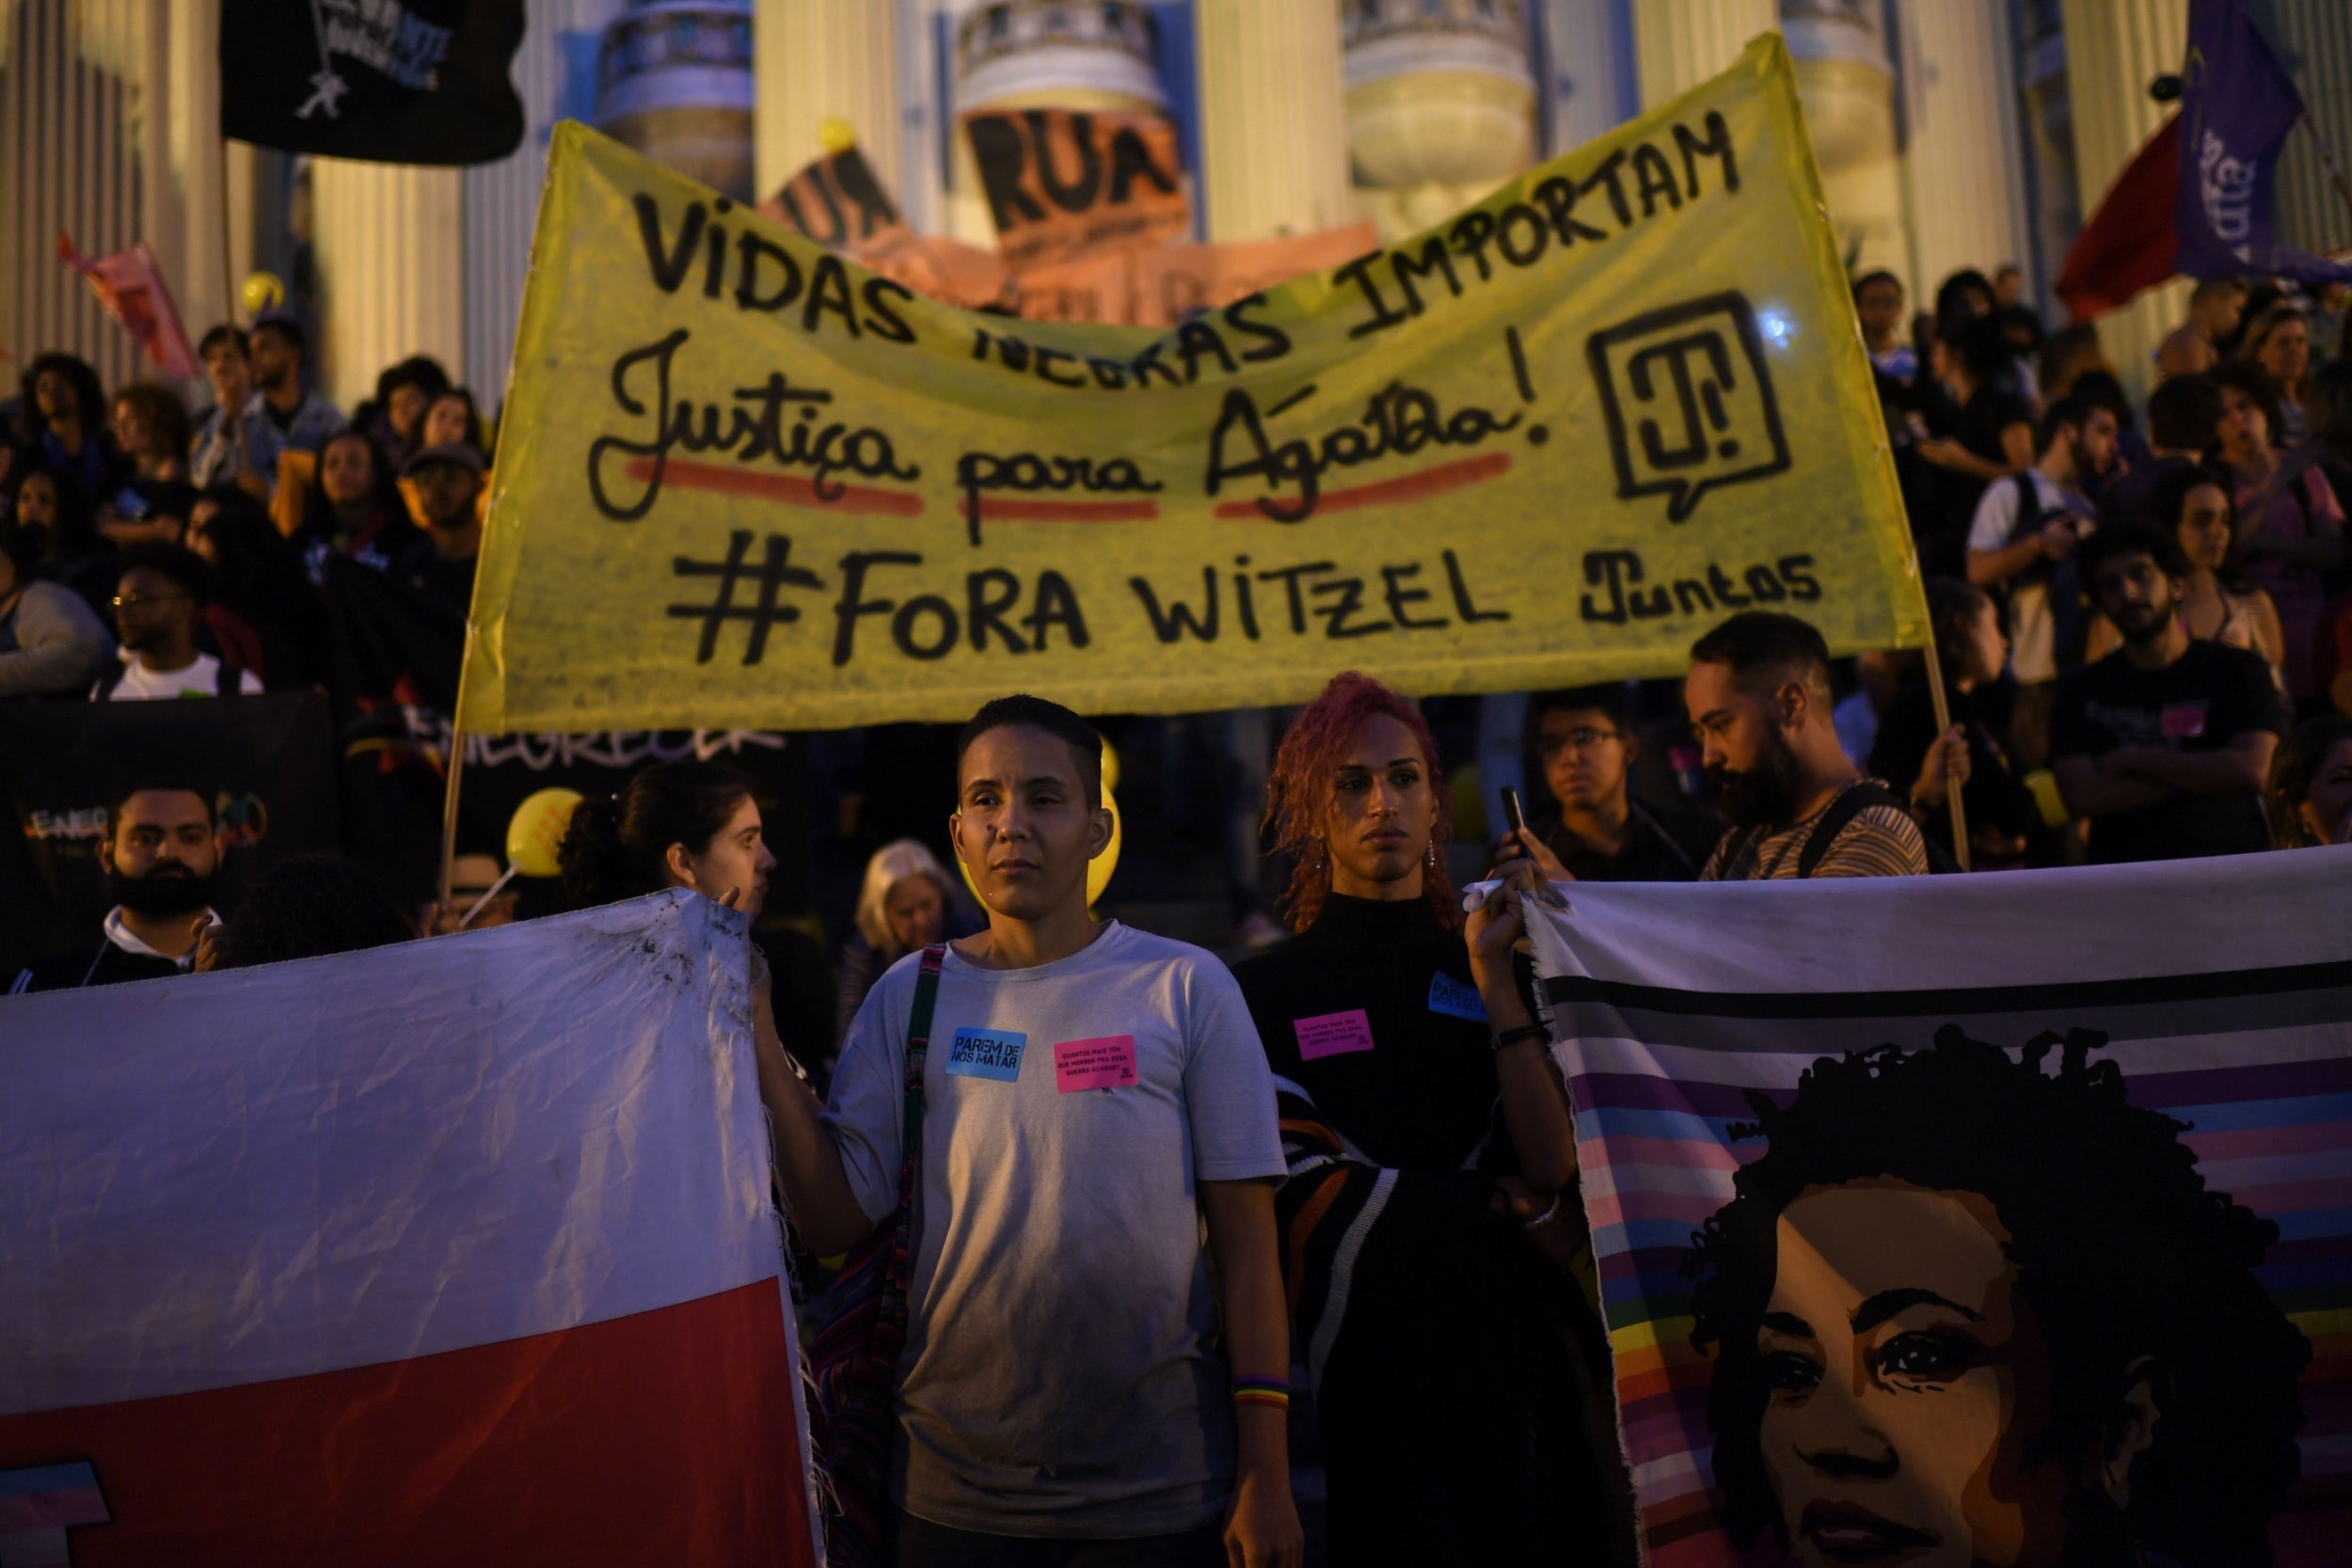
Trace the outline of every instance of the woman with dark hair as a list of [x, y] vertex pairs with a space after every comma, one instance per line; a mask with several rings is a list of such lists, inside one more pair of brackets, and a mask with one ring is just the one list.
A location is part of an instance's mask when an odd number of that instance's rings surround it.
[[37, 458], [19, 477], [8, 512], [16, 526], [37, 538], [40, 575], [78, 593], [107, 626], [112, 626], [112, 603], [117, 584], [116, 555], [111, 544], [97, 534], [92, 499], [70, 471], [43, 458]]
[[746, 777], [723, 764], [681, 758], [645, 768], [612, 797], [586, 797], [576, 806], [557, 853], [564, 892], [576, 908], [630, 899], [673, 886], [692, 889], [757, 919], [776, 860], [763, 842], [761, 816]]
[[757, 1025], [777, 1031], [794, 1062], [823, 1063], [834, 1052], [832, 980], [819, 944], [787, 925], [757, 928], [777, 860], [764, 842], [761, 814], [745, 775], [722, 764], [685, 757], [646, 767], [612, 797], [586, 797], [576, 807], [557, 852], [563, 889], [574, 908], [634, 898], [668, 888], [688, 888], [745, 913], [754, 924], [752, 949]]
[[2234, 562], [2249, 581], [2266, 591], [2276, 608], [2284, 641], [2282, 667], [2287, 693], [2299, 704], [2318, 696], [2312, 652], [2327, 598], [2324, 576], [2340, 568], [2345, 560], [2344, 514], [2338, 497], [2310, 450], [2288, 455], [2273, 444], [2279, 422], [2278, 392], [2267, 372], [2252, 362], [2237, 358], [2218, 364], [2211, 373], [2222, 395], [2223, 415], [2213, 462], [2231, 477], [2237, 525]]
[[2037, 802], [1984, 711], [1979, 694], [1998, 682], [2009, 653], [1997, 608], [1982, 590], [1958, 579], [1931, 578], [1925, 585], [1931, 629], [1947, 689], [1951, 731], [1939, 736], [1924, 661], [1911, 671], [1881, 722], [1866, 770], [1902, 788], [1923, 833], [1950, 849], [1953, 841], [1947, 794], [1951, 770], [1944, 759], [1955, 735], [1966, 745], [1967, 761], [1959, 772], [1974, 871], [2016, 869], [2046, 835]]
[[2088, 1062], [2103, 1035], [2039, 1036], [2016, 1059], [1946, 1024], [1929, 1051], [1883, 1048], [1814, 1062], [1786, 1109], [1751, 1091], [1757, 1122], [1730, 1132], [1769, 1140], [1688, 1252], [1694, 1342], [1714, 1360], [1708, 1412], [1724, 1526], [1742, 1549], [1766, 1537], [1808, 1568], [1856, 1561], [2121, 1568], [2161, 1562], [2201, 1568], [2268, 1563], [2268, 1521], [2299, 1471], [2300, 1375], [2312, 1348], [2257, 1275], [2279, 1227], [2207, 1187], [2179, 1120], [2131, 1104], [2115, 1064]]
[[421, 536], [410, 521], [378, 447], [364, 432], [355, 427], [338, 433], [322, 444], [314, 475], [303, 492], [301, 519], [294, 537], [312, 583], [323, 583], [328, 556], [345, 556], [376, 571], [388, 571]]
[[356, 863], [337, 855], [312, 854], [284, 860], [259, 874], [224, 925], [200, 938], [194, 967], [198, 972], [234, 969], [362, 950], [410, 941], [416, 934], [371, 873]]
[[1597, 1413], [1576, 1351], [1605, 1364], [1596, 1322], [1565, 1265], [1583, 1244], [1566, 1095], [1512, 974], [1518, 890], [1534, 886], [1526, 860], [1511, 863], [1518, 887], [1473, 918], [1469, 942], [1444, 866], [1451, 806], [1433, 736], [1415, 705], [1379, 682], [1354, 672], [1336, 677], [1284, 735], [1271, 777], [1265, 824], [1295, 865], [1287, 903], [1294, 938], [1233, 970], [1273, 1069], [1290, 1175], [1276, 1198], [1291, 1275], [1294, 1340], [1311, 1370], [1327, 1468], [1330, 1560], [1354, 1565], [1588, 1561], [1612, 1524], [1599, 1456], [1615, 1449], [1585, 1425]]
[[2003, 380], [2010, 361], [1996, 324], [1982, 315], [1940, 322], [1928, 361], [1942, 398], [1929, 415], [1934, 435], [1915, 444], [1918, 455], [1938, 469], [1941, 526], [1928, 569], [1947, 576], [1958, 571], [1977, 505], [1988, 484], [2026, 470], [2034, 461], [2034, 417], [2030, 404], [2009, 389]]
[[2274, 757], [2264, 800], [2275, 847], [2287, 848], [2352, 844], [2352, 717], [2330, 714], [2303, 721], [2288, 736]]
[[447, 373], [435, 358], [416, 356], [393, 365], [380, 374], [376, 383], [373, 420], [353, 421], [371, 425], [389, 471], [397, 472], [421, 446], [423, 418], [431, 403], [453, 385]]
[[486, 427], [469, 388], [453, 386], [433, 397], [423, 415], [418, 449], [458, 442], [470, 445], [486, 457], [490, 450]]
[[131, 383], [115, 393], [110, 428], [117, 445], [132, 470], [125, 483], [98, 508], [98, 531], [118, 545], [151, 542], [178, 543], [183, 541], [197, 492], [187, 480], [192, 427], [187, 411], [174, 389], [153, 383]]
[[20, 435], [40, 455], [72, 476], [88, 495], [106, 494], [118, 470], [118, 459], [106, 440], [106, 402], [98, 373], [87, 362], [61, 351], [39, 354], [24, 372], [19, 411]]
[[2280, 445], [2291, 448], [2300, 443], [2306, 433], [2307, 381], [2311, 356], [2311, 337], [2308, 320], [2298, 305], [2285, 300], [2265, 309], [2249, 322], [2239, 352], [2242, 358], [2262, 368], [2269, 376], [2278, 393], [2279, 419], [2273, 433]]

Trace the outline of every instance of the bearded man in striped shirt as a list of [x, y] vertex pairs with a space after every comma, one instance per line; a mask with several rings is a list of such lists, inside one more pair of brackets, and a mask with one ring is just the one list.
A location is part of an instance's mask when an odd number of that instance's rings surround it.
[[[1700, 874], [1702, 881], [1925, 874], [1930, 869], [1927, 848], [1911, 806], [1883, 783], [1861, 774], [1841, 750], [1834, 726], [1828, 649], [1819, 631], [1802, 619], [1775, 612], [1747, 610], [1733, 616], [1694, 643], [1684, 694], [1711, 791], [1731, 829]], [[1967, 748], [1958, 730], [1937, 739], [1921, 772], [1944, 766], [1954, 788], [1965, 781]]]

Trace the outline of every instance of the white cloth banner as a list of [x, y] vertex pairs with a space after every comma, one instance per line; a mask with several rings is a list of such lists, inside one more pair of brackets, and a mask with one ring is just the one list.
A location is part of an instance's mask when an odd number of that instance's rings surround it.
[[[313, 960], [0, 1002], [0, 1277], [8, 1302], [0, 1344], [0, 1533], [39, 1511], [10, 1513], [10, 1468], [88, 1460], [106, 1498], [108, 1552], [136, 1541], [158, 1560], [426, 1560], [457, 1540], [468, 1557], [513, 1561], [632, 1558], [631, 1541], [666, 1560], [811, 1560], [803, 1428], [764, 1122], [750, 1052], [743, 920], [699, 895], [670, 894], [549, 920]], [[298, 1468], [238, 1476], [234, 1461]], [[218, 1494], [250, 1491], [244, 1514]]]

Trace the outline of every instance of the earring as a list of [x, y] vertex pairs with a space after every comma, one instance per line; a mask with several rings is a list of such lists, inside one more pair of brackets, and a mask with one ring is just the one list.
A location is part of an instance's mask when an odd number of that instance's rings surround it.
[[1433, 837], [1429, 843], [1427, 849], [1427, 863], [1433, 869], [1438, 864], [1437, 847]]

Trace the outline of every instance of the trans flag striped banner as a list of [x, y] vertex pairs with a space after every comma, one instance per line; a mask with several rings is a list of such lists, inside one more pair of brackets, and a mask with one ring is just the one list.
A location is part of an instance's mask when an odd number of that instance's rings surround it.
[[2166, 864], [1977, 877], [1677, 886], [1576, 885], [1531, 934], [1577, 1122], [1582, 1190], [1614, 1359], [1619, 1427], [1651, 1568], [1874, 1561], [2339, 1564], [2352, 1522], [2352, 847]]

